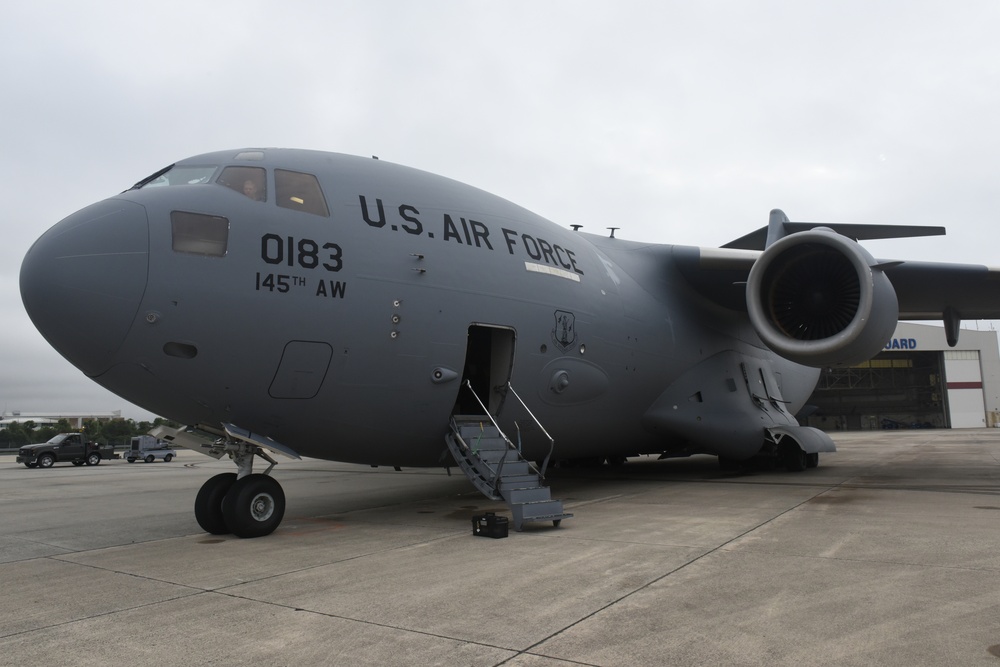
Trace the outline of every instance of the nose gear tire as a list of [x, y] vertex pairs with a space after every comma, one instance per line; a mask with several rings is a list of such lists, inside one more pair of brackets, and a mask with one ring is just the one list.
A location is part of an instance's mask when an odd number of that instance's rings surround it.
[[285, 496], [279, 483], [269, 476], [261, 474], [251, 474], [237, 481], [229, 490], [222, 502], [222, 512], [227, 526], [235, 536], [247, 538], [267, 535], [275, 530], [282, 520], [285, 509]]
[[195, 516], [198, 523], [206, 532], [216, 535], [222, 535], [231, 532], [226, 523], [222, 509], [223, 501], [227, 493], [236, 482], [237, 473], [222, 473], [212, 477], [203, 484], [196, 497], [195, 504]]

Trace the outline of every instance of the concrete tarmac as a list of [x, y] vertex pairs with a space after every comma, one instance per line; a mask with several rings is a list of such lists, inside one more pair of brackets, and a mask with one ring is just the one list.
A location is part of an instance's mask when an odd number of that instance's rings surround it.
[[0, 455], [0, 665], [447, 665], [539, 667], [643, 665], [999, 665], [1000, 657], [1000, 429], [986, 430], [922, 430], [834, 435], [840, 452], [822, 456], [819, 468], [802, 472], [723, 473], [710, 457], [662, 461], [636, 458], [621, 468], [553, 470], [548, 482], [575, 516], [556, 528], [543, 524], [498, 540], [472, 536], [472, 515], [505, 507], [482, 498], [458, 471], [376, 469], [318, 461], [282, 461], [274, 473], [288, 496], [285, 520], [272, 536], [248, 540], [202, 533], [193, 517], [193, 498], [205, 478], [234, 467], [185, 450], [171, 463], [106, 462], [96, 467], [25, 468]]

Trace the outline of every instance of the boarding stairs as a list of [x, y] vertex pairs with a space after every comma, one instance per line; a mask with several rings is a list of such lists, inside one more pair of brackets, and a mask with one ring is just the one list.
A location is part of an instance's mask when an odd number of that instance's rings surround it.
[[448, 447], [458, 465], [479, 491], [492, 500], [505, 501], [511, 512], [515, 531], [521, 531], [525, 522], [537, 522], [552, 521], [554, 526], [573, 515], [565, 512], [561, 500], [551, 498], [550, 489], [542, 484], [549, 456], [545, 458], [540, 470], [527, 460], [488, 414], [480, 415], [454, 415], [445, 439]]

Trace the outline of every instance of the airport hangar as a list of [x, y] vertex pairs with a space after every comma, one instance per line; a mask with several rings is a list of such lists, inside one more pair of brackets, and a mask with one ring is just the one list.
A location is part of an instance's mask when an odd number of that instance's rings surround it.
[[900, 321], [886, 348], [869, 361], [851, 367], [823, 369], [816, 389], [806, 406], [815, 411], [799, 421], [828, 432], [906, 428], [967, 428], [1000, 427], [1000, 349], [997, 332], [962, 329], [956, 347], [947, 346], [944, 327]]

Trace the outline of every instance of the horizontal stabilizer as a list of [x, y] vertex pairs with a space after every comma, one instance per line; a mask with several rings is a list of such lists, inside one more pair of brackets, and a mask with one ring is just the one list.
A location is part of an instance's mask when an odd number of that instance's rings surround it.
[[723, 245], [722, 248], [756, 250], [763, 250], [779, 239], [790, 234], [809, 230], [819, 227], [825, 227], [856, 241], [931, 236], [940, 236], [946, 233], [944, 227], [934, 226], [892, 225], [849, 223], [807, 222], [790, 222], [782, 211], [776, 209], [771, 212], [769, 225]]

